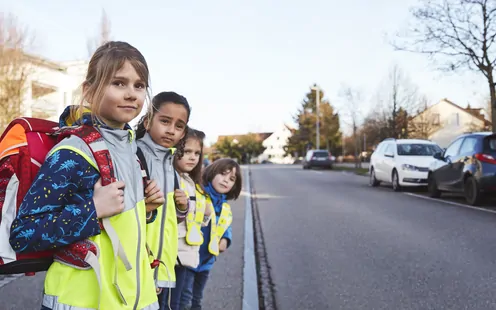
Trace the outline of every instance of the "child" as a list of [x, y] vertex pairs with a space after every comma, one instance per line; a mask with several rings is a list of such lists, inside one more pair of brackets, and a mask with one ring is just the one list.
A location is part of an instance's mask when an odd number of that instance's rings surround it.
[[145, 244], [146, 224], [143, 182], [141, 168], [136, 156], [136, 145], [133, 132], [127, 123], [138, 116], [143, 106], [149, 86], [149, 71], [145, 59], [137, 49], [127, 43], [111, 41], [99, 47], [90, 60], [86, 77], [82, 85], [84, 98], [79, 106], [68, 107], [60, 117], [60, 126], [83, 124], [96, 127], [104, 139], [96, 141], [92, 148], [108, 148], [112, 165], [107, 165], [117, 181], [103, 187], [95, 160], [88, 145], [75, 135], [63, 140], [50, 151], [29, 191], [22, 202], [18, 214], [11, 227], [11, 246], [18, 252], [29, 252], [62, 247], [76, 243], [80, 246], [87, 246], [90, 250], [84, 260], [88, 266], [81, 268], [73, 255], [74, 261], [55, 261], [46, 273], [42, 309], [159, 309]]
[[240, 167], [234, 160], [225, 158], [217, 160], [205, 168], [202, 178], [202, 182], [207, 196], [207, 201], [211, 201], [216, 215], [216, 217], [210, 221], [210, 225], [202, 228], [204, 241], [200, 248], [200, 262], [198, 267], [186, 270], [184, 288], [181, 297], [181, 301], [180, 310], [190, 305], [192, 310], [201, 309], [201, 304], [203, 296], [203, 292], [211, 269], [219, 252], [223, 252], [230, 246], [232, 237], [231, 227], [232, 215], [228, 200], [234, 200], [238, 198], [242, 187], [242, 181]]
[[153, 271], [153, 276], [159, 297], [159, 302], [164, 307], [168, 304], [169, 290], [175, 286], [175, 275], [174, 268], [177, 257], [178, 245], [177, 223], [186, 217], [188, 210], [187, 196], [175, 184], [176, 175], [173, 166], [173, 148], [186, 134], [190, 113], [190, 106], [185, 97], [173, 92], [163, 92], [158, 94], [153, 98], [150, 110], [140, 121], [137, 128], [138, 146], [143, 156], [152, 179], [156, 180], [158, 186], [167, 196], [166, 203], [155, 211], [156, 220], [147, 226], [147, 245], [149, 249], [149, 254], [159, 263]]
[[[206, 136], [203, 132], [189, 128], [188, 133], [179, 144], [177, 153], [174, 159], [174, 165], [180, 176], [180, 181], [181, 187], [187, 194], [190, 198], [189, 203], [189, 211], [186, 221], [178, 222], [178, 253], [177, 262], [175, 267], [176, 279], [176, 287], [172, 290], [170, 308], [173, 310], [179, 310], [181, 297], [184, 285], [184, 277], [187, 272], [187, 268], [197, 268], [199, 263], [199, 250], [200, 246], [203, 242], [203, 237], [200, 228], [209, 224], [212, 207], [206, 208], [206, 201], [204, 195], [196, 191], [198, 186], [200, 190], [203, 153], [203, 140]], [[161, 310], [165, 310], [167, 308], [161, 308]]]

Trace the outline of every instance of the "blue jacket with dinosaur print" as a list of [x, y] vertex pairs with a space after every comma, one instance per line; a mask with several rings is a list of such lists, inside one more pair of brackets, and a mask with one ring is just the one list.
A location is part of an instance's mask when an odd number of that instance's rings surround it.
[[[79, 154], [67, 149], [60, 149], [47, 157], [45, 162], [41, 167], [36, 178], [21, 204], [18, 214], [11, 227], [10, 244], [16, 252], [31, 252], [61, 247], [101, 233], [95, 209], [93, 202], [93, 188], [100, 176], [98, 171], [94, 168]], [[59, 126], [66, 126], [70, 113], [69, 106], [60, 117]], [[90, 114], [84, 114], [81, 123], [92, 125], [92, 119]]]

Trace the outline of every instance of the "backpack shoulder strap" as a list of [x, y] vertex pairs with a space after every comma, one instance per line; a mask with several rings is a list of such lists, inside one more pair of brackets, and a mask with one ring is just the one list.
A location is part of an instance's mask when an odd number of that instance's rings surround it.
[[180, 189], [179, 178], [179, 176], [176, 170], [174, 168], [174, 189], [177, 190], [175, 189]]
[[140, 164], [142, 168], [146, 173], [146, 180], [150, 180], [150, 175], [147, 164], [146, 159], [140, 147], [138, 147], [137, 150], [136, 154], [139, 160]]
[[77, 127], [67, 127], [61, 128], [58, 132], [58, 141], [61, 141], [62, 139], [73, 135], [77, 136], [87, 144], [95, 160], [99, 170], [103, 186], [105, 186], [116, 181], [112, 160], [107, 146], [100, 132], [95, 127], [86, 125], [82, 125]]

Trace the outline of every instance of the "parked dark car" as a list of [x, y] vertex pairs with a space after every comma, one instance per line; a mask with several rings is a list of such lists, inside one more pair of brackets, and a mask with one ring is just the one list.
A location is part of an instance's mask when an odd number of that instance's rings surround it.
[[309, 169], [314, 167], [318, 167], [323, 168], [332, 169], [333, 165], [333, 158], [330, 152], [326, 150], [309, 150], [304, 158], [302, 163], [303, 169]]
[[435, 161], [432, 162], [428, 176], [428, 187], [429, 195], [435, 198], [440, 197], [442, 192], [463, 193], [468, 204], [473, 205], [478, 205], [487, 196], [496, 194], [496, 134], [481, 132], [467, 134], [457, 137], [443, 152], [434, 154]]

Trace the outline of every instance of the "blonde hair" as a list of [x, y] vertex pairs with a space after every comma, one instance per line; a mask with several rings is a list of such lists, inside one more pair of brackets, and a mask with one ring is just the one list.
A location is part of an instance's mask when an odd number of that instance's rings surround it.
[[71, 118], [76, 119], [80, 119], [83, 114], [79, 111], [84, 111], [89, 105], [92, 117], [95, 118], [99, 116], [102, 100], [104, 96], [106, 87], [110, 84], [117, 71], [121, 69], [125, 62], [129, 61], [137, 73], [141, 80], [145, 83], [147, 90], [147, 98], [149, 98], [149, 83], [150, 79], [148, 66], [144, 57], [139, 50], [125, 42], [115, 41], [111, 41], [104, 44], [97, 49], [90, 60], [85, 80], [82, 84], [82, 94], [79, 105], [71, 110]]

